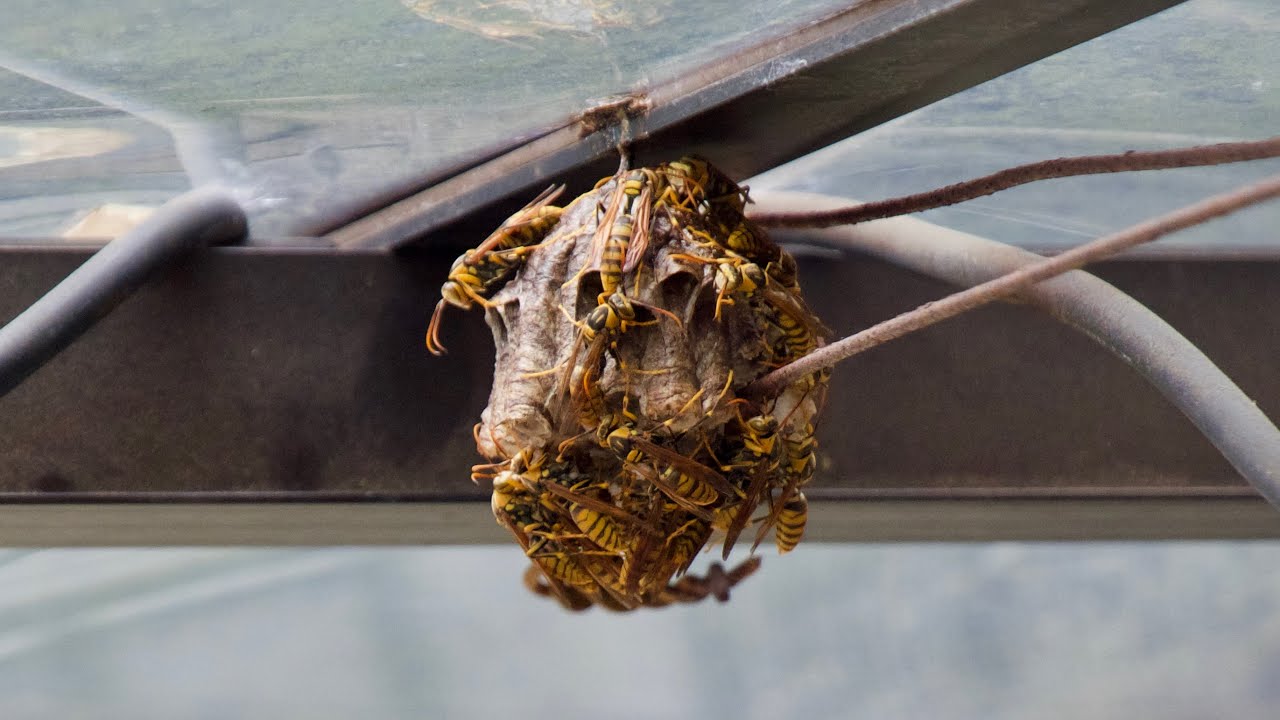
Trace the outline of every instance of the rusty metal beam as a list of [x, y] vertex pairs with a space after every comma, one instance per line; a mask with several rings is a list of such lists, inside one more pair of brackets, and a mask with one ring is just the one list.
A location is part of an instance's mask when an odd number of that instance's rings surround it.
[[[806, 542], [912, 542], [1172, 540], [1280, 538], [1280, 515], [1262, 500], [1227, 491], [1184, 493], [1166, 491], [1145, 493], [968, 493], [948, 491], [910, 494], [850, 492], [822, 492], [812, 500]], [[253, 545], [267, 546], [497, 544], [510, 543], [509, 533], [494, 522], [487, 502], [273, 502], [58, 503], [0, 504], [0, 545], [11, 547]]]
[[[454, 542], [490, 538], [483, 491], [465, 477], [475, 459], [469, 431], [488, 395], [491, 343], [477, 314], [456, 313], [445, 328], [453, 354], [440, 360], [420, 350], [423, 330], [452, 253], [385, 254], [222, 248], [205, 251], [139, 293], [0, 402], [0, 500], [8, 544], [74, 543], [295, 542], [245, 519], [278, 517], [282, 529], [311, 527], [310, 542]], [[814, 530], [827, 539], [1062, 538], [1085, 527], [1085, 537], [1215, 537], [1272, 536], [1266, 510], [1197, 430], [1132, 371], [1092, 343], [1025, 308], [1003, 306], [983, 310], [861, 356], [838, 369], [820, 436], [822, 453], [814, 494], [818, 507], [844, 506], [834, 531]], [[1194, 341], [1273, 417], [1280, 416], [1280, 369], [1271, 359], [1280, 328], [1280, 259], [1256, 255], [1246, 260], [1138, 260], [1100, 265], [1095, 272], [1140, 299]], [[809, 297], [838, 332], [854, 330], [948, 292], [945, 285], [883, 263], [851, 256], [809, 255], [800, 260]], [[83, 261], [90, 249], [0, 248], [0, 319], [13, 316]], [[435, 525], [435, 509], [461, 508], [468, 518], [462, 525]], [[309, 509], [329, 506], [349, 509], [350, 523]], [[1076, 508], [1050, 523], [1055, 508]], [[48, 518], [48, 533], [38, 530], [35, 518]]]

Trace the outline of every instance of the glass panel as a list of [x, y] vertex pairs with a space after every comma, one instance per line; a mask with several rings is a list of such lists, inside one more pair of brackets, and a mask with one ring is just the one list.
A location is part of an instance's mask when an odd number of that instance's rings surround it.
[[108, 200], [122, 204], [152, 204], [193, 184], [219, 181], [234, 187], [253, 216], [255, 232], [265, 236], [318, 206], [416, 175], [569, 116], [604, 96], [667, 79], [749, 42], [761, 42], [848, 3], [838, 0], [730, 0], [618, 2], [614, 0], [502, 0], [485, 4], [458, 0], [199, 1], [161, 4], [145, 0], [89, 4], [58, 0], [7, 0], [0, 26], [0, 91], [11, 100], [0, 112], [0, 234], [62, 232], [73, 210], [88, 210]]
[[620, 616], [596, 610], [575, 616], [523, 591], [517, 578], [527, 562], [515, 547], [376, 550], [137, 550], [10, 552], [0, 560], [0, 712], [4, 717], [213, 718], [656, 717], [1046, 719], [1165, 717], [1271, 718], [1280, 697], [1280, 543], [1103, 544], [878, 545], [808, 545], [783, 559], [767, 556], [761, 571], [735, 590], [731, 601]]
[[[1194, 0], [983, 84], [751, 180], [754, 188], [805, 190], [868, 201], [911, 194], [1024, 163], [1064, 156], [1118, 152], [1271, 137], [1280, 129], [1280, 5], [1271, 0]], [[1045, 249], [1074, 245], [1204, 197], [1280, 171], [1280, 159], [1239, 165], [1063, 179], [1038, 183], [920, 215], [923, 219], [1005, 242]], [[1161, 244], [1187, 246], [1280, 244], [1280, 204], [1274, 203], [1163, 239]]]

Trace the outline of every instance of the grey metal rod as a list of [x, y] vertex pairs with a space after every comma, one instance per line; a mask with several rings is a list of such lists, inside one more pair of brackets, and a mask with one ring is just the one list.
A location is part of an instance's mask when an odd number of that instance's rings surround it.
[[[1074, 271], [1031, 287], [1021, 297], [1091, 338], [1139, 372], [1188, 417], [1234, 468], [1274, 506], [1280, 509], [1280, 432], [1237, 385], [1183, 335], [1140, 303], [1099, 278], [1082, 271]], [[774, 231], [777, 239], [862, 252], [931, 277], [967, 287], [976, 285], [1042, 259], [1039, 255], [998, 242], [905, 217], [819, 230]], [[851, 200], [807, 193], [757, 192], [758, 212], [806, 212], [847, 206]]]
[[101, 319], [152, 277], [156, 271], [191, 250], [212, 245], [236, 243], [247, 234], [247, 220], [241, 207], [224, 191], [206, 188], [188, 192], [165, 204], [136, 228], [110, 242], [28, 308], [0, 329], [0, 397], [4, 396]]

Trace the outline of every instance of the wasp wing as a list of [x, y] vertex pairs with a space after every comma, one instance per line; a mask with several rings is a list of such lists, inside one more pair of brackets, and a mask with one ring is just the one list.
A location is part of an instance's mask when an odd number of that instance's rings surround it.
[[745, 496], [739, 504], [738, 510], [726, 533], [723, 546], [722, 559], [727, 559], [732, 549], [754, 510], [759, 504], [762, 496], [768, 484], [770, 474], [766, 472], [765, 463], [757, 463], [754, 470], [752, 479]]
[[507, 219], [479, 245], [468, 253], [467, 262], [471, 262], [501, 244], [502, 239], [508, 236], [515, 230], [529, 224], [537, 219], [537, 211], [553, 202], [564, 192], [566, 185], [550, 186], [522, 208]]
[[652, 181], [646, 183], [636, 200], [638, 207], [633, 213], [633, 233], [622, 268], [624, 274], [632, 271], [636, 268], [646, 252], [649, 244], [652, 204]]
[[605, 247], [607, 243], [614, 223], [620, 210], [624, 196], [622, 181], [619, 177], [608, 206], [603, 217], [599, 221], [595, 232], [592, 237], [591, 245], [587, 261], [584, 265], [582, 272], [599, 269], [602, 260]]
[[715, 470], [703, 464], [693, 460], [677, 452], [661, 446], [639, 437], [633, 436], [630, 440], [642, 453], [662, 462], [670, 465], [680, 472], [705, 481], [709, 483], [719, 492], [726, 497], [740, 495], [740, 491], [733, 487], [725, 477]]
[[668, 498], [682, 509], [699, 518], [711, 523], [713, 517], [712, 513], [680, 495], [675, 488], [661, 480], [657, 471], [649, 467], [632, 463], [624, 463], [624, 467], [629, 471], [650, 482], [661, 490]]
[[778, 311], [786, 314], [798, 323], [804, 326], [809, 333], [816, 338], [829, 338], [833, 333], [805, 307], [803, 303], [790, 293], [766, 286], [762, 291], [764, 299]]
[[660, 531], [642, 519], [612, 504], [578, 492], [554, 482], [547, 482], [542, 485], [548, 491], [584, 508], [613, 517], [653, 535], [660, 535]]
[[786, 504], [794, 495], [798, 489], [793, 476], [775, 499], [771, 497], [771, 508], [758, 529], [752, 545], [751, 552], [754, 553], [767, 535], [769, 530], [775, 526]]

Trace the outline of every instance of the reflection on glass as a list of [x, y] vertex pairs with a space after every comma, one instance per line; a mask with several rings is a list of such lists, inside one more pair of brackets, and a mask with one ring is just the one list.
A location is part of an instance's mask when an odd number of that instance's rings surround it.
[[[1280, 6], [1270, 0], [1194, 0], [983, 84], [809, 156], [752, 181], [752, 187], [811, 191], [870, 201], [918, 192], [1024, 163], [1057, 157], [1162, 148], [1269, 137], [1278, 133], [1280, 113]], [[1204, 197], [1280, 171], [1280, 160], [1237, 165], [1056, 180], [1038, 183], [921, 215], [926, 220], [1005, 242], [1034, 247], [1071, 246]], [[1165, 246], [1270, 245], [1280, 242], [1273, 229], [1280, 225], [1280, 207], [1273, 203], [1160, 241]]]
[[[189, 183], [221, 182], [235, 188], [252, 214], [256, 233], [263, 236], [324, 204], [413, 175], [560, 120], [593, 104], [592, 100], [668, 78], [747, 43], [759, 42], [848, 3], [841, 0], [731, 0], [619, 2], [615, 0], [504, 0], [482, 3], [454, 0], [376, 0], [153, 3], [147, 0], [124, 0], [100, 7], [67, 1], [10, 0], [4, 14], [19, 21], [0, 23], [0, 97], [8, 98], [0, 127], [58, 130], [89, 127], [128, 132], [145, 146], [88, 155], [56, 167], [48, 160], [11, 171], [0, 168], [0, 233], [59, 232], [68, 204], [28, 199], [106, 191], [120, 202], [150, 201], [182, 191]], [[160, 151], [150, 144], [158, 130], [169, 145]], [[13, 155], [0, 135], [0, 158]], [[87, 208], [103, 199], [95, 194], [79, 204]]]

